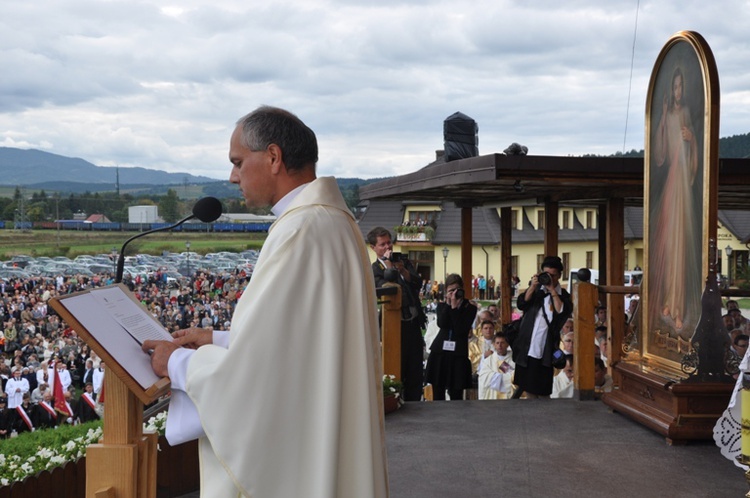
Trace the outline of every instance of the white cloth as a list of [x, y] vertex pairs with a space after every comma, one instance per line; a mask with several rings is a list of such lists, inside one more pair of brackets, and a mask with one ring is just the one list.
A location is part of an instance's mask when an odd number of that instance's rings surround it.
[[553, 389], [550, 398], [573, 398], [574, 394], [574, 384], [573, 380], [569, 379], [564, 371], [560, 371], [553, 379]]
[[[176, 350], [169, 362], [170, 378], [177, 364], [189, 359], [184, 387], [172, 380], [173, 398], [166, 429], [185, 414], [185, 405], [192, 401], [206, 435], [200, 439], [202, 490], [203, 496], [290, 496], [327, 497], [331, 496], [386, 497], [387, 489], [382, 398], [382, 383], [374, 282], [363, 238], [333, 178], [320, 178], [304, 188], [272, 226], [254, 270], [253, 277], [239, 301], [232, 320], [228, 348], [213, 344], [185, 353]], [[295, 312], [289, 313], [289, 302], [295, 302]], [[281, 469], [293, 469], [293, 479]]]
[[10, 409], [14, 409], [22, 404], [24, 393], [29, 392], [30, 387], [27, 379], [21, 377], [17, 379], [13, 377], [6, 382], [5, 392], [7, 395], [7, 407]]
[[[553, 320], [554, 315], [552, 310], [553, 304], [552, 297], [544, 287], [545, 294], [543, 304], [540, 308], [535, 319], [528, 356], [538, 359], [542, 358], [550, 322]], [[561, 286], [558, 284], [556, 291], [559, 295], [561, 292]]]
[[43, 383], [47, 383], [50, 389], [52, 389], [54, 380], [54, 370], [48, 368], [47, 371], [48, 375], [46, 381], [44, 378], [45, 368], [39, 368], [36, 372], [37, 384], [39, 385]]
[[92, 384], [95, 394], [99, 394], [103, 386], [103, 382], [106, 371], [105, 369], [96, 368], [93, 372], [92, 379]]
[[426, 346], [426, 355], [429, 355], [430, 351], [430, 346], [436, 337], [439, 332], [439, 327], [437, 323], [437, 317], [436, 313], [427, 313], [428, 321], [424, 338], [424, 342]]
[[[478, 399], [483, 400], [508, 399], [512, 396], [513, 388], [512, 379], [515, 366], [510, 353], [502, 356], [498, 355], [497, 352], [493, 352], [490, 356], [483, 358], [480, 364], [478, 384]], [[505, 362], [508, 366], [508, 370], [504, 373], [499, 367]]]
[[748, 471], [748, 466], [740, 464], [736, 457], [740, 455], [741, 449], [740, 445], [741, 429], [741, 399], [740, 392], [742, 388], [742, 372], [747, 371], [750, 364], [750, 349], [748, 349], [740, 364], [740, 374], [736, 381], [733, 393], [727, 408], [722, 415], [717, 421], [714, 427], [714, 440], [723, 455], [737, 466]]
[[[59, 375], [61, 386], [62, 384], [63, 391], [66, 391], [71, 384], [72, 380], [70, 373], [67, 369], [63, 370], [57, 370], [55, 375]], [[54, 383], [54, 378], [53, 381]]]

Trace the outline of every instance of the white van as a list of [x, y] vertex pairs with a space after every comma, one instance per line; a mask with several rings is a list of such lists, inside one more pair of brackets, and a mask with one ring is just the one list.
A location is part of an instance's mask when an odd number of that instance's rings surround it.
[[[624, 286], [636, 286], [640, 285], [643, 278], [643, 271], [624, 271]], [[579, 281], [577, 273], [579, 269], [575, 268], [570, 270], [568, 278], [567, 291], [572, 292], [573, 285]], [[591, 275], [590, 283], [598, 286], [599, 280], [599, 274], [598, 270], [590, 269]]]
[[625, 271], [624, 280], [624, 286], [636, 286], [640, 285], [643, 278], [643, 271]]
[[[578, 282], [579, 282], [578, 273], [579, 268], [574, 268], [569, 271], [567, 286], [567, 290], [572, 293], [573, 285]], [[598, 286], [599, 280], [599, 274], [598, 270], [590, 269], [591, 275], [590, 283]]]

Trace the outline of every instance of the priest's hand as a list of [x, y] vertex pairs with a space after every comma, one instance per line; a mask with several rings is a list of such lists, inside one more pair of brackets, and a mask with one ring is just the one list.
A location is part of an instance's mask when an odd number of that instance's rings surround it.
[[148, 340], [143, 342], [142, 346], [142, 350], [150, 355], [152, 368], [155, 374], [161, 377], [168, 377], [168, 364], [170, 356], [177, 349], [181, 347], [177, 344], [169, 341], [160, 341]]
[[173, 333], [174, 341], [175, 344], [192, 349], [196, 349], [201, 346], [213, 343], [213, 329], [209, 328], [200, 328], [195, 327], [191, 328], [179, 330]]

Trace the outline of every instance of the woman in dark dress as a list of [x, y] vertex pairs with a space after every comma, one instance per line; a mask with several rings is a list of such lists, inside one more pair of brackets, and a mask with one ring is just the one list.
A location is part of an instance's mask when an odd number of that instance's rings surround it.
[[472, 376], [471, 365], [468, 355], [468, 340], [472, 330], [472, 325], [477, 312], [477, 307], [464, 298], [463, 282], [460, 276], [456, 274], [450, 274], [446, 279], [445, 290], [446, 298], [445, 302], [439, 303], [437, 310], [437, 323], [440, 330], [431, 346], [426, 369], [426, 381], [433, 385], [433, 400], [445, 400], [446, 389], [451, 400], [463, 400], [463, 390], [472, 386]]

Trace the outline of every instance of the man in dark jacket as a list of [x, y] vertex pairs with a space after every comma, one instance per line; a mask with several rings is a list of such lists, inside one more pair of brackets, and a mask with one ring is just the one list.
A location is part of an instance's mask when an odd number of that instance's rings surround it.
[[513, 342], [512, 347], [516, 370], [514, 380], [519, 388], [516, 394], [526, 393], [527, 398], [547, 397], [552, 393], [553, 375], [553, 355], [559, 348], [559, 333], [573, 309], [571, 298], [567, 291], [558, 284], [564, 270], [561, 259], [555, 256], [547, 256], [541, 266], [541, 272], [533, 276], [529, 288], [518, 295], [517, 306], [523, 312], [518, 335]]
[[401, 350], [402, 359], [401, 364], [401, 374], [404, 387], [404, 401], [421, 401], [423, 382], [424, 341], [422, 335], [422, 328], [426, 320], [419, 296], [422, 280], [408, 259], [393, 252], [393, 245], [390, 232], [383, 227], [376, 227], [369, 232], [366, 240], [378, 258], [372, 265], [376, 287], [382, 287], [387, 281], [401, 285], [402, 295]]

